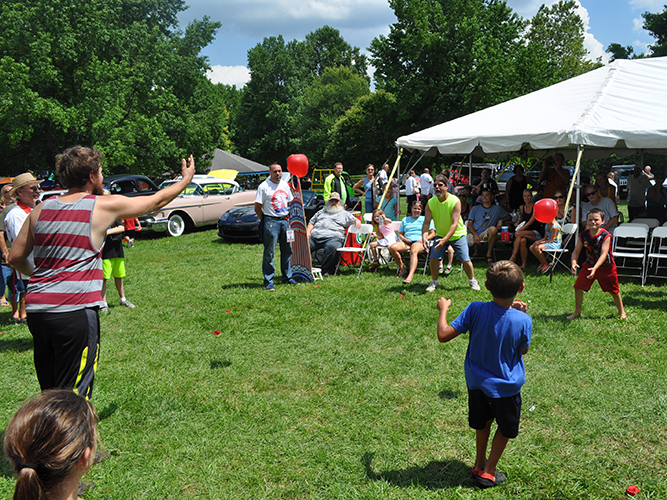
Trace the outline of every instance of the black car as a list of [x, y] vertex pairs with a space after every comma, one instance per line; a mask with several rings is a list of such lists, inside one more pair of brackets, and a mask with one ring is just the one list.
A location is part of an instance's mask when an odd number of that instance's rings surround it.
[[122, 174], [106, 177], [103, 180], [104, 188], [108, 190], [111, 194], [119, 194], [129, 196], [139, 196], [152, 194], [159, 190], [153, 181], [143, 175], [131, 174]]
[[[254, 205], [233, 208], [224, 213], [218, 221], [218, 236], [227, 240], [243, 240], [258, 241], [259, 237], [259, 220], [254, 209]], [[323, 196], [312, 190], [304, 190], [302, 192], [304, 203], [304, 210], [307, 222], [324, 206]]]

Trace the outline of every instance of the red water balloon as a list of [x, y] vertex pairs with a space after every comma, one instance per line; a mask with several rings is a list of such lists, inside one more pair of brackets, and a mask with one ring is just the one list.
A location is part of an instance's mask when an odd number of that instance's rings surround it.
[[293, 175], [295, 175], [298, 177], [305, 177], [308, 172], [308, 160], [306, 156], [302, 154], [293, 154], [288, 157], [287, 162], [288, 171]]
[[535, 217], [539, 222], [546, 223], [551, 222], [556, 216], [558, 212], [558, 206], [556, 201], [550, 198], [545, 198], [538, 201], [534, 204], [534, 213]]

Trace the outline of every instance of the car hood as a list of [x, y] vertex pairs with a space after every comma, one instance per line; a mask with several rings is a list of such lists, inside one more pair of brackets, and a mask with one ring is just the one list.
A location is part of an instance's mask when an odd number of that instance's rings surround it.
[[237, 207], [227, 211], [221, 216], [220, 221], [235, 221], [239, 220], [245, 222], [259, 221], [253, 206], [249, 206], [247, 207]]

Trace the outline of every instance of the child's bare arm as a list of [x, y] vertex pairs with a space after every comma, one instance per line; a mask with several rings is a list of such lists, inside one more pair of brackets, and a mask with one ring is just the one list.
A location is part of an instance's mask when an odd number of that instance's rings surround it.
[[579, 240], [572, 254], [571, 267], [572, 273], [576, 275], [576, 269], [580, 268], [579, 267], [578, 262], [579, 255], [581, 251], [583, 248], [583, 241]]
[[529, 349], [530, 348], [522, 348], [521, 350], [521, 354], [523, 355], [527, 354], [527, 353]]
[[437, 307], [440, 312], [438, 323], [438, 340], [441, 342], [448, 342], [461, 334], [447, 323], [447, 312], [451, 304], [451, 300], [442, 297], [438, 300]]

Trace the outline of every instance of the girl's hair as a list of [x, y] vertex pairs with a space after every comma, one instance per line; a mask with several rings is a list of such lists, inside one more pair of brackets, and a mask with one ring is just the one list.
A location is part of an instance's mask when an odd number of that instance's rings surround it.
[[386, 219], [387, 217], [383, 210], [379, 208], [376, 208], [372, 213], [372, 218], [371, 216], [372, 223], [375, 229], [379, 228], [378, 227], [376, 220], [376, 216], [379, 215]]
[[98, 439], [96, 428], [98, 417], [91, 403], [70, 390], [48, 390], [25, 403], [10, 420], [4, 435], [4, 451], [17, 475], [14, 500], [42, 499], [46, 498], [46, 492], [50, 491], [70, 475], [88, 447], [94, 450]]

